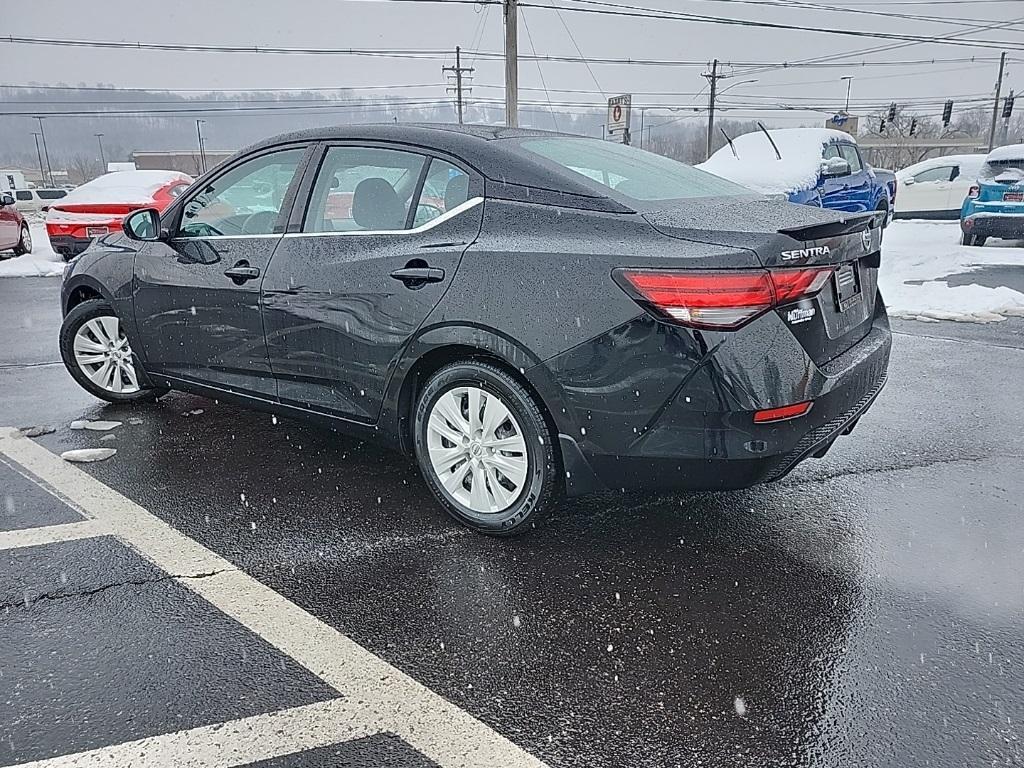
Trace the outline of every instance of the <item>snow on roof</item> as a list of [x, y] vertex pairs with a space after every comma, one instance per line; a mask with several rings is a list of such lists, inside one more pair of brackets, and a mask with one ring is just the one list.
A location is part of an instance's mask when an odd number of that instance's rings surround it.
[[1024, 159], [1024, 144], [1017, 144], [1003, 146], [993, 149], [986, 158], [986, 162], [1014, 160], [1020, 160]]
[[96, 203], [103, 204], [125, 203], [132, 204], [151, 202], [156, 191], [170, 182], [180, 180], [191, 183], [192, 178], [186, 174], [174, 171], [146, 170], [142, 171], [123, 171], [107, 173], [74, 189], [61, 199], [59, 205]]
[[813, 187], [817, 184], [822, 157], [822, 146], [831, 141], [840, 140], [856, 144], [855, 138], [843, 132], [830, 129], [808, 128], [770, 129], [770, 133], [782, 156], [780, 161], [763, 131], [756, 131], [736, 137], [733, 141], [735, 155], [728, 144], [713, 154], [708, 160], [696, 167], [765, 194], [780, 194]]
[[933, 168], [952, 165], [960, 166], [960, 176], [969, 178], [977, 175], [986, 158], [986, 154], [956, 154], [930, 158], [908, 166], [897, 172], [897, 177], [901, 180]]

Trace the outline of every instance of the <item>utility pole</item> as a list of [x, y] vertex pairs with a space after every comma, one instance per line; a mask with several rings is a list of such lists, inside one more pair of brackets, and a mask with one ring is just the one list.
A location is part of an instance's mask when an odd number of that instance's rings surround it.
[[719, 77], [717, 71], [719, 62], [716, 58], [712, 64], [711, 74], [705, 73], [704, 77], [708, 77], [710, 85], [709, 108], [706, 149], [706, 158], [710, 158], [712, 151], [714, 124], [716, 93], [717, 95], [717, 81]]
[[198, 118], [196, 121], [197, 130], [198, 144], [200, 155], [200, 161], [201, 173], [205, 173], [207, 170], [207, 164], [204, 141], [202, 134], [201, 125], [206, 121]]
[[101, 164], [102, 168], [101, 173], [105, 173], [107, 169], [102, 139], [104, 135], [103, 133], [97, 133], [93, 135], [95, 135], [98, 140]]
[[41, 183], [46, 184], [46, 175], [45, 173], [43, 159], [40, 147], [40, 132], [32, 132], [34, 139], [37, 152], [37, 156], [39, 164]]
[[510, 127], [518, 127], [518, 62], [517, 39], [518, 13], [517, 0], [504, 0], [505, 44], [505, 95], [506, 125]]
[[852, 85], [853, 76], [845, 76], [839, 79], [847, 81], [847, 89], [845, 106], [844, 113], [848, 115], [849, 114]]
[[997, 119], [999, 111], [999, 104], [1004, 73], [1006, 53], [1002, 52], [1000, 58], [999, 72], [997, 81], [990, 128], [988, 144], [988, 150], [992, 151], [994, 144]]
[[52, 169], [49, 157], [44, 128], [43, 127], [43, 118], [40, 116], [36, 116], [40, 129], [39, 133], [42, 141], [43, 153], [44, 159], [45, 157], [47, 184], [52, 187], [55, 186]]
[[[456, 46], [456, 63], [454, 67], [442, 67], [443, 72], [453, 74], [455, 78], [455, 90], [457, 102], [457, 106], [458, 124], [463, 125], [464, 95], [463, 75], [472, 73], [475, 69], [471, 67], [462, 67], [461, 62], [461, 50], [460, 46]], [[447, 90], [450, 94], [453, 90], [449, 88]], [[466, 92], [472, 88], [465, 88]]]

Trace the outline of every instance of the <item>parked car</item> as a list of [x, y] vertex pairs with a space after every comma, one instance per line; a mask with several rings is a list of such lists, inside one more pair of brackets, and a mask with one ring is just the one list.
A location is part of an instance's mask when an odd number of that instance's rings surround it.
[[888, 199], [887, 214], [887, 225], [893, 218], [896, 205], [897, 194], [899, 186], [897, 176], [892, 170], [880, 168], [872, 166], [871, 169], [874, 174], [877, 181], [886, 187]]
[[736, 137], [697, 167], [765, 194], [784, 195], [792, 202], [846, 212], [880, 211], [888, 214], [891, 208], [889, 187], [876, 177], [872, 168], [863, 160], [854, 137], [843, 132], [829, 129], [795, 128], [757, 131]]
[[964, 200], [971, 187], [976, 181], [986, 156], [982, 154], [967, 154], [932, 158], [907, 167], [898, 172], [897, 177], [902, 188], [900, 196], [895, 206], [895, 219], [957, 219]]
[[67, 196], [69, 190], [58, 188], [31, 188], [29, 189], [18, 189], [13, 192], [18, 209], [24, 213], [35, 212], [45, 212], [58, 200]]
[[976, 181], [970, 188], [961, 208], [960, 217], [962, 233], [962, 244], [982, 246], [989, 237], [1012, 239], [1024, 238], [1024, 143], [996, 148], [986, 156]]
[[3, 191], [0, 195], [0, 252], [11, 251], [15, 257], [32, 252], [32, 243], [30, 227], [17, 207], [14, 196], [11, 192]]
[[[111, 402], [136, 401], [180, 389], [325, 424], [360, 437], [381, 440], [415, 455], [428, 486], [450, 515], [482, 532], [505, 536], [530, 528], [557, 496], [625, 488], [730, 489], [780, 479], [808, 456], [821, 457], [865, 413], [885, 381], [891, 341], [887, 315], [877, 289], [882, 216], [843, 215], [775, 200], [662, 156], [592, 138], [481, 126], [408, 126], [389, 124], [312, 130], [276, 137], [251, 147], [204, 175], [165, 210], [144, 209], [127, 216], [124, 233], [104, 235], [66, 269], [60, 347], [67, 370], [88, 392]], [[351, 205], [329, 205], [330, 194], [344, 175], [355, 177]]]
[[52, 248], [67, 261], [86, 249], [93, 239], [121, 229], [123, 217], [132, 211], [148, 207], [164, 210], [191, 182], [191, 177], [176, 171], [145, 170], [108, 173], [82, 185], [51, 206], [46, 218], [47, 233]]

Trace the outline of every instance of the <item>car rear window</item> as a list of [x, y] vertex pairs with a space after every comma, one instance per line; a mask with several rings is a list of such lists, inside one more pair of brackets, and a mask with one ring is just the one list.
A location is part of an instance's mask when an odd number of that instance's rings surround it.
[[67, 195], [67, 191], [63, 190], [38, 190], [37, 193], [40, 199], [49, 200], [59, 199], [64, 197]]
[[560, 137], [524, 140], [521, 144], [523, 149], [603, 187], [636, 201], [663, 201], [687, 198], [756, 195], [753, 191], [734, 183], [671, 159], [625, 145], [595, 139]]
[[992, 181], [1001, 176], [1007, 179], [1014, 176], [1019, 180], [1024, 180], [1024, 157], [1019, 159], [991, 160], [985, 162], [979, 174], [979, 180]]

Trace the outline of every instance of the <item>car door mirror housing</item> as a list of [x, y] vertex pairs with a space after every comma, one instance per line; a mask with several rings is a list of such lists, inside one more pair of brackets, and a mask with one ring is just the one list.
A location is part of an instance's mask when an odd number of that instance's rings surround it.
[[850, 175], [852, 170], [850, 164], [846, 159], [838, 157], [834, 157], [823, 161], [821, 165], [821, 175], [825, 178], [832, 178]]
[[161, 235], [160, 214], [155, 208], [145, 208], [133, 212], [124, 219], [123, 230], [129, 238], [137, 241], [150, 242], [159, 240]]
[[11, 194], [7, 193], [2, 193], [0, 196], [0, 207], [4, 207], [11, 206], [15, 204], [15, 199]]
[[907, 186], [912, 185], [916, 183], [916, 181], [914, 177], [909, 177], [901, 182], [905, 186]]

